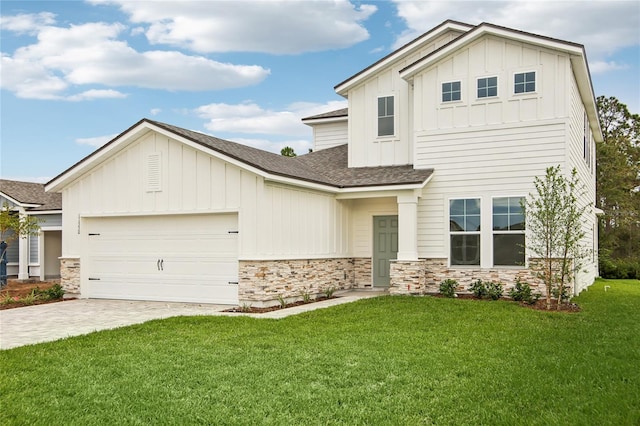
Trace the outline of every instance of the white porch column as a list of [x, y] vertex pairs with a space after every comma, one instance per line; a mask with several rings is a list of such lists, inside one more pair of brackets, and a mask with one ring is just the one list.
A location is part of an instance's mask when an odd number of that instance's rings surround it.
[[[18, 275], [18, 279], [23, 280], [29, 279], [29, 267], [28, 269], [29, 261], [29, 238], [22, 238], [18, 238], [19, 252], [19, 260]], [[24, 214], [21, 212], [19, 214], [22, 221]]]
[[398, 211], [398, 247], [397, 260], [418, 260], [417, 229], [417, 219], [418, 191], [408, 191], [408, 193], [397, 195]]

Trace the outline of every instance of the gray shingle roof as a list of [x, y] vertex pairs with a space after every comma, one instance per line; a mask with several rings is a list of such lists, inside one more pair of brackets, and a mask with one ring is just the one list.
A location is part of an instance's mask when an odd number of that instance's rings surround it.
[[348, 151], [347, 144], [291, 158], [236, 143], [164, 123], [146, 119], [145, 121], [246, 164], [271, 174], [341, 188], [348, 188], [395, 185], [418, 184], [424, 183], [433, 173], [433, 169], [414, 169], [412, 165], [348, 168]]
[[336, 110], [327, 112], [308, 117], [302, 118], [302, 121], [327, 118], [335, 118], [342, 117], [347, 118], [348, 114], [348, 108], [343, 108]]
[[0, 179], [0, 192], [23, 204], [37, 204], [40, 206], [27, 209], [30, 211], [62, 210], [62, 195], [59, 193], [49, 193], [44, 191], [44, 184], [27, 182], [16, 181]]

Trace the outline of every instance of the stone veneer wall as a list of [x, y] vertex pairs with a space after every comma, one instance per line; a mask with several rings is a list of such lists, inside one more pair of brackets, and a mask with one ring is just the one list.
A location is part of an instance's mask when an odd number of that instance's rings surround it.
[[313, 298], [320, 296], [328, 289], [340, 290], [353, 288], [355, 280], [354, 260], [350, 258], [330, 258], [328, 259], [285, 260], [245, 261], [239, 261], [239, 298], [240, 304], [248, 304], [254, 307], [262, 307], [275, 306], [279, 304], [279, 297], [284, 298], [288, 304], [302, 299], [303, 293], [307, 293]]
[[353, 258], [354, 265], [354, 269], [355, 277], [354, 288], [370, 288], [373, 286], [372, 273], [372, 258]]
[[417, 261], [392, 261], [390, 269], [391, 279], [390, 294], [429, 294], [438, 293], [440, 283], [447, 278], [454, 279], [459, 283], [457, 292], [464, 293], [471, 293], [466, 289], [477, 279], [504, 283], [505, 296], [513, 286], [517, 278], [529, 284], [533, 290], [544, 294], [545, 289], [544, 285], [529, 268], [510, 269], [506, 268], [448, 268], [448, 259], [444, 259], [421, 259]]
[[77, 297], [80, 293], [80, 285], [81, 281], [80, 276], [80, 258], [60, 257], [60, 271], [61, 281], [60, 283], [65, 292], [65, 297]]

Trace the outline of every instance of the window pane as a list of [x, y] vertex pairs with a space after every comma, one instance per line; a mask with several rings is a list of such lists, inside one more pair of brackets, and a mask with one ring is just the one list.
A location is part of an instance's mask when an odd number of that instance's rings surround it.
[[524, 234], [494, 234], [493, 243], [493, 253], [494, 265], [499, 266], [524, 266]]
[[450, 219], [450, 231], [456, 232], [463, 231], [464, 231], [464, 216], [451, 216]]
[[451, 235], [451, 265], [480, 265], [480, 236], [476, 234], [472, 235]]
[[448, 102], [451, 101], [451, 93], [443, 93], [443, 97], [442, 101], [444, 102]]
[[378, 120], [378, 136], [386, 136], [394, 134], [394, 121], [393, 116], [389, 117], [380, 117]]
[[534, 92], [535, 90], [535, 82], [529, 82], [525, 84], [525, 91], [528, 92]]
[[524, 85], [522, 84], [516, 84], [515, 87], [515, 93], [523, 93], [524, 91]]
[[493, 230], [508, 230], [509, 228], [509, 216], [507, 215], [494, 215], [493, 218]]
[[451, 83], [443, 83], [442, 88], [443, 92], [451, 92]]
[[496, 87], [497, 85], [497, 77], [490, 77], [492, 78], [488, 78], [488, 86], [491, 87]]
[[465, 202], [465, 208], [466, 214], [475, 214], [479, 215], [480, 213], [480, 199], [466, 199]]
[[465, 231], [480, 231], [480, 215], [467, 215], [466, 218], [466, 222]]
[[478, 88], [486, 88], [487, 86], [487, 79], [483, 78], [482, 79], [478, 79]]
[[523, 83], [524, 81], [524, 74], [520, 73], [521, 74], [515, 74], [515, 83]]
[[490, 87], [487, 92], [487, 96], [497, 96], [497, 87]]
[[461, 88], [461, 84], [458, 80], [458, 82], [453, 82], [451, 83], [452, 91], [457, 91], [459, 92]]
[[500, 197], [498, 198], [494, 198], [493, 201], [493, 213], [496, 214], [505, 214], [509, 212], [509, 198], [507, 197]]
[[512, 214], [519, 214], [523, 212], [522, 207], [520, 203], [522, 199], [521, 197], [509, 197], [509, 212]]
[[386, 98], [386, 111], [388, 116], [393, 116], [394, 114], [394, 98], [391, 96], [387, 97]]
[[451, 95], [452, 100], [461, 100], [461, 94], [458, 90], [458, 92], [452, 92], [452, 97]]
[[525, 220], [523, 215], [520, 214], [510, 215], [510, 224], [509, 229], [512, 230], [524, 230], [525, 228]]
[[463, 215], [465, 210], [465, 200], [463, 199], [459, 199], [455, 200], [451, 200], [450, 203], [450, 215]]
[[526, 72], [525, 79], [528, 83], [529, 82], [535, 81], [535, 72], [528, 72], [527, 74]]
[[385, 98], [378, 98], [378, 117], [381, 117], [386, 115], [385, 112]]

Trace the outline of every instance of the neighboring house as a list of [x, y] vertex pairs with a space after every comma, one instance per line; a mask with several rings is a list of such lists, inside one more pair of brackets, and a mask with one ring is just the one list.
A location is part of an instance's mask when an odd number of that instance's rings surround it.
[[60, 262], [62, 239], [62, 198], [60, 194], [45, 192], [43, 184], [0, 179], [0, 206], [7, 204], [12, 211], [23, 216], [32, 216], [39, 219], [40, 234], [24, 238], [19, 238], [10, 243], [7, 249], [7, 273], [9, 277], [15, 277], [22, 280], [33, 278], [41, 280], [60, 277]]
[[[575, 167], [587, 191], [583, 204], [595, 201], [594, 142], [602, 140], [585, 52], [581, 45], [487, 24], [472, 25], [447, 21], [336, 86], [336, 92], [348, 99], [349, 108], [303, 119], [314, 130], [314, 152], [291, 159], [145, 118], [47, 184], [47, 191], [62, 192], [64, 204], [62, 280], [67, 292], [93, 297], [268, 305], [327, 289], [389, 287], [391, 294], [435, 292], [443, 278], [454, 278], [465, 285], [476, 279], [500, 280], [511, 286], [517, 277], [538, 284], [527, 266], [531, 261], [521, 248], [528, 235], [518, 201], [534, 190], [533, 179], [559, 163], [566, 174]], [[584, 271], [576, 271], [575, 294], [592, 283], [597, 274], [597, 243], [595, 210], [584, 220], [585, 244], [594, 249]]]

